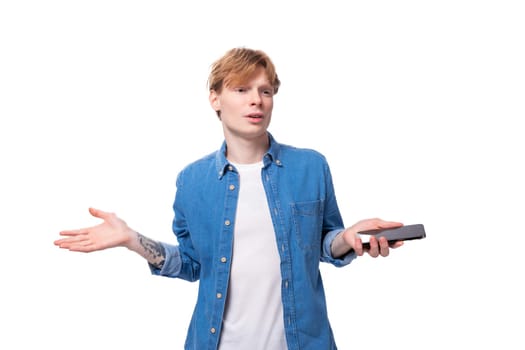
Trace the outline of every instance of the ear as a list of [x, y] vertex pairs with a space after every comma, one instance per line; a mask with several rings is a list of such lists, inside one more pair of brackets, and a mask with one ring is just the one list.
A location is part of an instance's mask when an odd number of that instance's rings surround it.
[[221, 111], [220, 110], [220, 103], [219, 94], [214, 90], [210, 90], [209, 99], [210, 104], [213, 109], [217, 112]]

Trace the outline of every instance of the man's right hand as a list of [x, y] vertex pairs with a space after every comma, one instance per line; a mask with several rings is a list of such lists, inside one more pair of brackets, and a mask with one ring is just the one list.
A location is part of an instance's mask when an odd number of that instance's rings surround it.
[[129, 228], [127, 224], [113, 213], [104, 212], [104, 211], [92, 208], [89, 208], [90, 215], [103, 220], [101, 224], [94, 226], [81, 229], [60, 231], [59, 235], [66, 237], [54, 241], [54, 244], [61, 248], [81, 252], [91, 252], [120, 246], [125, 247], [129, 247], [132, 243], [133, 239], [137, 234]]

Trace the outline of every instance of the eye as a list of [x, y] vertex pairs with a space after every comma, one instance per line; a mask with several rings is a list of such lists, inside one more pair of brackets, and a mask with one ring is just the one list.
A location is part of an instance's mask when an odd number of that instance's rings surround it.
[[242, 93], [246, 92], [248, 90], [244, 87], [236, 87], [234, 90], [235, 92]]
[[269, 97], [273, 96], [274, 92], [273, 89], [264, 89], [262, 92], [264, 95]]

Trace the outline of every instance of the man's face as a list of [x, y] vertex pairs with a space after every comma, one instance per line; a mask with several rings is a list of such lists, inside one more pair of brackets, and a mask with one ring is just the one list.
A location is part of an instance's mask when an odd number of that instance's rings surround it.
[[273, 100], [274, 90], [266, 75], [264, 68], [260, 67], [254, 73], [252, 77], [242, 84], [230, 86], [224, 86], [220, 94], [214, 91], [210, 91], [210, 101], [212, 108], [216, 111], [220, 111], [220, 118], [222, 122], [224, 131], [226, 137], [240, 137], [250, 139], [266, 136], [266, 131], [270, 123], [273, 106]]

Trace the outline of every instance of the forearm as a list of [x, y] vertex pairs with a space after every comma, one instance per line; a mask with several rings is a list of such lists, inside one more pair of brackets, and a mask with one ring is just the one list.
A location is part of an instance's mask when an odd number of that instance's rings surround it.
[[166, 253], [164, 248], [162, 244], [143, 235], [137, 232], [134, 232], [134, 236], [127, 248], [135, 252], [144, 258], [153, 266], [159, 269], [161, 269], [164, 264], [166, 257]]

